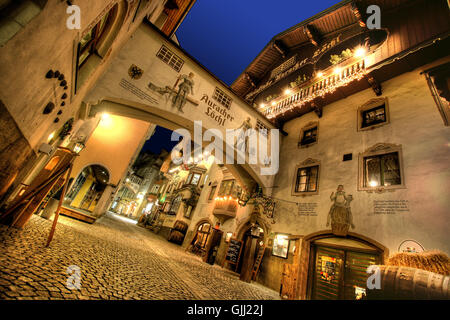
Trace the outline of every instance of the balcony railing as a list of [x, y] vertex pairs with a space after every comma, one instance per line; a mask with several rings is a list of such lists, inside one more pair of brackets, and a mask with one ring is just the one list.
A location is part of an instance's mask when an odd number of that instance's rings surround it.
[[287, 97], [275, 103], [275, 105], [267, 107], [263, 112], [265, 116], [269, 119], [273, 118], [294, 108], [301, 108], [302, 106], [318, 97], [323, 97], [325, 94], [334, 92], [339, 87], [344, 86], [351, 82], [362, 79], [365, 74], [365, 66], [364, 59], [348, 66], [337, 69], [332, 75], [326, 76], [313, 83], [303, 87], [291, 94]]

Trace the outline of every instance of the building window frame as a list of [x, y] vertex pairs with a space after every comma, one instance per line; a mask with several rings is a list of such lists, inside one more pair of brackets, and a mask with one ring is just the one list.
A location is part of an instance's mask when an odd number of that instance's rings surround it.
[[156, 57], [162, 61], [173, 69], [177, 72], [180, 72], [184, 64], [184, 60], [177, 55], [170, 49], [165, 45], [163, 44], [156, 54]]
[[[358, 131], [363, 131], [372, 130], [388, 124], [390, 123], [389, 101], [387, 97], [378, 98], [372, 99], [359, 107], [357, 111], [357, 127]], [[382, 107], [384, 106], [384, 121], [375, 123], [371, 125], [364, 125], [364, 116], [367, 112], [374, 111]]]
[[[300, 131], [298, 146], [300, 148], [307, 148], [313, 145], [318, 143], [319, 133], [319, 122], [317, 121], [312, 121], [305, 125]], [[305, 135], [308, 132], [313, 130], [316, 129], [315, 140], [310, 142], [304, 143]]]
[[[318, 195], [319, 191], [320, 171], [321, 166], [320, 161], [316, 159], [309, 158], [304, 161], [298, 164], [295, 168], [293, 176], [292, 190], [291, 194], [294, 196], [299, 196]], [[308, 191], [296, 191], [298, 190], [297, 186], [299, 185], [298, 174], [299, 170], [304, 169], [310, 170], [313, 168], [317, 168], [316, 177], [315, 190], [311, 191], [307, 190]], [[306, 184], [309, 186], [310, 182], [309, 179]], [[311, 177], [308, 175], [308, 179]]]
[[[403, 161], [402, 146], [394, 144], [386, 143], [379, 143], [369, 148], [364, 152], [359, 154], [359, 166], [358, 189], [359, 191], [378, 192], [382, 192], [386, 190], [406, 189]], [[374, 185], [372, 186], [368, 185], [366, 177], [366, 167], [365, 163], [368, 158], [380, 157], [384, 155], [388, 155], [393, 153], [397, 153], [398, 164], [399, 168], [398, 168], [400, 176], [400, 184], [390, 185]], [[381, 167], [380, 168], [380, 175], [382, 174]]]
[[208, 201], [210, 202], [214, 200], [214, 196], [217, 190], [217, 184], [213, 184], [215, 185], [212, 185], [208, 196]]
[[221, 104], [229, 110], [231, 107], [232, 101], [233, 101], [231, 97], [224, 92], [224, 91], [217, 87], [215, 87], [215, 89], [213, 93], [212, 98]]

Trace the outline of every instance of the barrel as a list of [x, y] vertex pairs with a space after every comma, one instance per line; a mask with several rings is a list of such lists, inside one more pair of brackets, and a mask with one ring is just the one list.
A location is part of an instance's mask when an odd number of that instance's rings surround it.
[[449, 286], [450, 276], [443, 275], [420, 269], [407, 267], [380, 265], [380, 289], [371, 289], [367, 290], [367, 299], [371, 300], [384, 299], [423, 300], [421, 299], [434, 300], [446, 300], [450, 299], [450, 290]]

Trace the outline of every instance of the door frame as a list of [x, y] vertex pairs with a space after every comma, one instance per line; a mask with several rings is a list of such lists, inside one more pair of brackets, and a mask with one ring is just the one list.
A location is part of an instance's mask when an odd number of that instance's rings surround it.
[[[322, 231], [316, 232], [303, 237], [301, 245], [300, 261], [300, 265], [298, 279], [298, 296], [297, 298], [302, 300], [311, 299], [312, 295], [313, 274], [309, 270], [314, 270], [315, 260], [314, 262], [315, 254], [315, 250], [313, 244], [313, 242], [320, 239], [336, 237], [330, 230], [324, 230]], [[379, 254], [380, 258], [380, 264], [383, 264], [389, 258], [389, 252], [388, 248], [378, 242], [363, 235], [351, 232], [348, 232], [346, 238], [360, 242], [374, 247]]]

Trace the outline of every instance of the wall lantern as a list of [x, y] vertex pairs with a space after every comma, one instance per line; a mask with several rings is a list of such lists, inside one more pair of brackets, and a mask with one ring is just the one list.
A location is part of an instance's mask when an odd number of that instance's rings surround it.
[[73, 150], [73, 151], [78, 154], [85, 148], [85, 145], [83, 143], [79, 142], [77, 144], [76, 142]]

